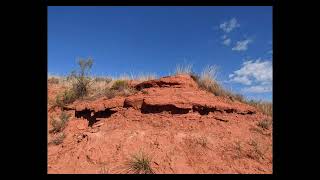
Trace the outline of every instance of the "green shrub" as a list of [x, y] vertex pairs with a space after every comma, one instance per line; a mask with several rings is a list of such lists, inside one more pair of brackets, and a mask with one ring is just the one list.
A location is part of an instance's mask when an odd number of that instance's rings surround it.
[[54, 118], [52, 118], [51, 123], [51, 124], [53, 128], [51, 131], [51, 132], [55, 133], [60, 132], [64, 129], [70, 117], [70, 115], [69, 115], [63, 111], [60, 115], [59, 119], [58, 120]]
[[78, 63], [80, 67], [81, 68], [77, 71], [73, 71], [70, 76], [70, 78], [74, 79], [75, 81], [72, 85], [72, 90], [77, 98], [81, 98], [87, 95], [88, 93], [89, 86], [91, 85], [92, 81], [92, 80], [89, 76], [89, 70], [91, 69], [93, 62], [93, 60], [89, 58], [89, 59], [86, 60], [82, 59], [79, 60]]
[[60, 107], [64, 107], [65, 105], [73, 102], [78, 98], [74, 91], [71, 89], [72, 90], [67, 90], [62, 93], [57, 95], [56, 98], [56, 106]]
[[111, 90], [123, 91], [123, 90], [128, 88], [128, 82], [125, 80], [116, 80], [113, 84], [111, 88]]

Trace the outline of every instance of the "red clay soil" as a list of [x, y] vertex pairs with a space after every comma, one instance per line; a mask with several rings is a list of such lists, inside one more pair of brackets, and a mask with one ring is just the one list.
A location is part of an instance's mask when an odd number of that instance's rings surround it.
[[[264, 119], [272, 121], [272, 117], [263, 114], [253, 107], [237, 101], [217, 96], [200, 89], [191, 77], [186, 75], [177, 75], [144, 82], [134, 86], [139, 92], [128, 97], [100, 98], [93, 101], [76, 101], [63, 109], [72, 116], [63, 132], [66, 136], [60, 145], [48, 144], [48, 174], [74, 173], [79, 174], [88, 173], [92, 174], [101, 173], [128, 173], [127, 161], [135, 154], [142, 152], [151, 158], [150, 164], [155, 173], [159, 174], [166, 173], [207, 173], [268, 174], [272, 174], [272, 127], [264, 129], [256, 125]], [[57, 85], [48, 84], [49, 99], [54, 98], [57, 92]], [[48, 112], [48, 117], [59, 117], [62, 110], [57, 107]], [[48, 133], [48, 142], [56, 135]], [[51, 129], [50, 118], [48, 118], [48, 128]]]

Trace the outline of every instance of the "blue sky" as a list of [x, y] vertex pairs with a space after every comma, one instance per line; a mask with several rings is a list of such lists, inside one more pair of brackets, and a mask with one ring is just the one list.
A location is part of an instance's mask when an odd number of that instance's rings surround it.
[[65, 75], [77, 67], [76, 60], [80, 58], [92, 57], [95, 61], [91, 71], [95, 75], [105, 75], [118, 76], [125, 73], [129, 74], [154, 73], [161, 77], [174, 72], [177, 64], [186, 64], [191, 63], [195, 72], [199, 72], [208, 65], [217, 65], [219, 69], [218, 80], [227, 88], [239, 93], [244, 94], [247, 98], [268, 100], [272, 100], [272, 7], [247, 7], [243, 6], [233, 7], [229, 6], [183, 7], [140, 7], [136, 6], [128, 7], [83, 7], [48, 7], [48, 74]]

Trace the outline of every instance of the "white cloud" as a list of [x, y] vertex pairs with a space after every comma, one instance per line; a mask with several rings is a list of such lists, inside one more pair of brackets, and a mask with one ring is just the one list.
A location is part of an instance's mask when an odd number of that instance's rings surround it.
[[252, 61], [247, 61], [243, 63], [241, 68], [238, 70], [234, 71], [234, 78], [238, 77], [238, 78], [242, 77], [246, 77], [247, 79], [251, 79], [256, 81], [257, 82], [261, 83], [264, 82], [264, 83], [268, 82], [272, 82], [272, 65], [271, 61], [265, 60], [267, 61], [261, 61], [261, 59], [257, 59], [256, 61], [250, 60]]
[[240, 27], [240, 25], [235, 18], [232, 18], [232, 19], [221, 24], [220, 25], [219, 27], [225, 32], [228, 33], [232, 31], [234, 29], [238, 27]]
[[268, 51], [268, 54], [273, 54], [273, 50], [269, 50], [271, 51]]
[[253, 86], [244, 88], [241, 90], [242, 92], [251, 93], [263, 93], [270, 92], [272, 91], [272, 87], [270, 86], [266, 86], [256, 85], [258, 86]]
[[228, 38], [226, 39], [221, 43], [227, 46], [229, 46], [231, 44], [231, 40], [232, 39]]
[[270, 92], [272, 91], [272, 62], [269, 60], [262, 61], [261, 59], [257, 59], [257, 60], [253, 61], [255, 60], [245, 61], [242, 65], [242, 67], [238, 70], [234, 71], [234, 73], [230, 74], [229, 75], [230, 82], [241, 83], [239, 84], [248, 85], [252, 85], [251, 87], [247, 87], [242, 89], [243, 92], [259, 93]]
[[237, 41], [236, 46], [235, 46], [231, 49], [234, 51], [244, 51], [248, 49], [248, 44], [252, 42], [252, 40], [248, 39], [247, 40], [239, 41]]
[[246, 85], [251, 85], [252, 82], [253, 81], [249, 79], [248, 76], [236, 76], [232, 78], [232, 82], [240, 83]]

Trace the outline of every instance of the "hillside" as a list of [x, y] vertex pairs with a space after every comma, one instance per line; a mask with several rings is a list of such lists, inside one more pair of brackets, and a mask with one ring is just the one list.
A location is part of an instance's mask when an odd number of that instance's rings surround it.
[[[61, 108], [48, 105], [48, 173], [58, 174], [63, 173], [137, 173], [132, 166], [133, 156], [141, 154], [145, 157], [149, 168], [149, 173], [231, 173], [272, 173], [272, 117], [263, 113], [255, 107], [231, 98], [215, 95], [198, 87], [198, 85], [190, 75], [176, 75], [142, 82], [130, 81], [129, 86], [136, 90], [134, 94], [111, 97], [100, 97], [93, 99], [79, 99]], [[62, 132], [53, 133], [52, 119], [60, 117], [62, 113], [70, 116]], [[57, 95], [65, 89], [60, 83], [48, 83], [48, 100], [53, 102]], [[61, 142], [51, 143], [63, 134]]]

